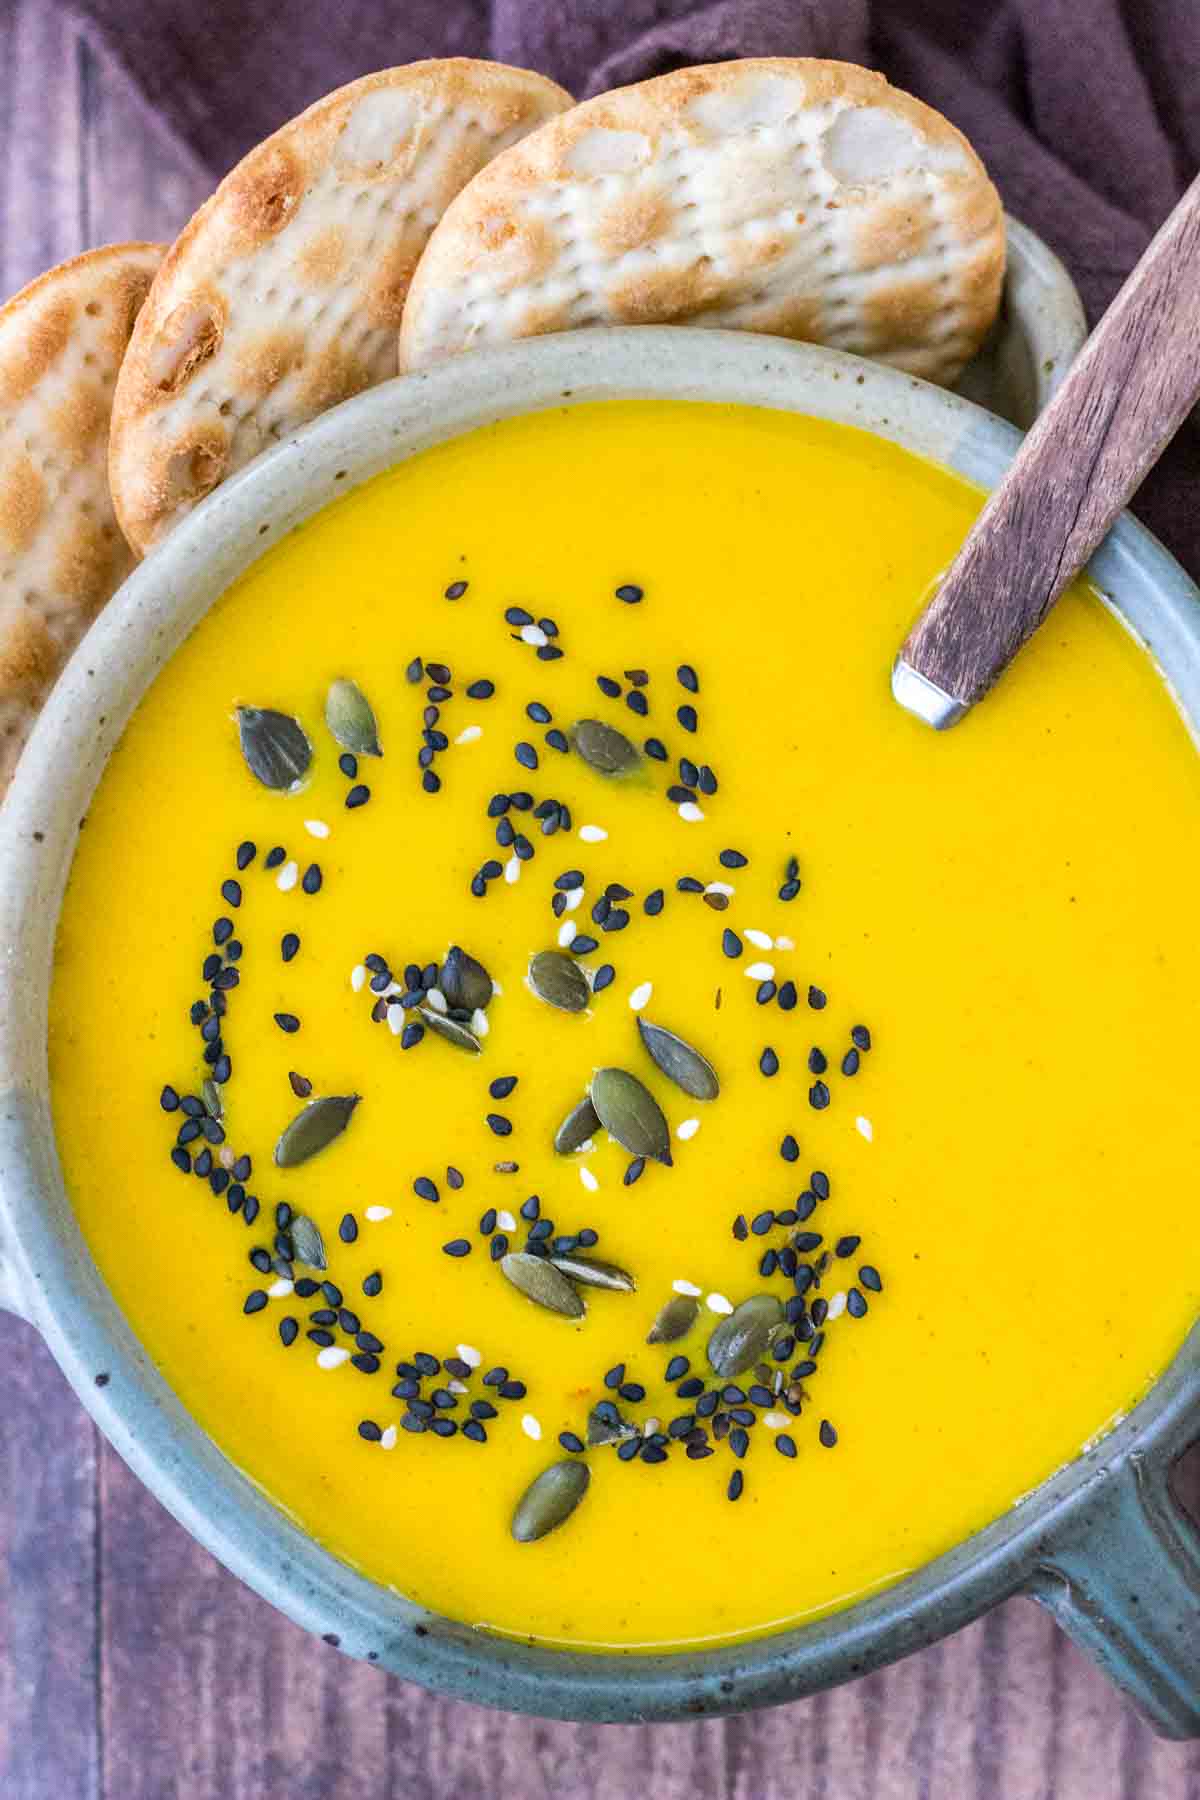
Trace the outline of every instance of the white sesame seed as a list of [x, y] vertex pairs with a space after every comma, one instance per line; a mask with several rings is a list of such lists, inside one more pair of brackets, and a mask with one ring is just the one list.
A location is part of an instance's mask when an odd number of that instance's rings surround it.
[[560, 947], [565, 948], [569, 946], [577, 934], [578, 928], [573, 920], [567, 919], [560, 926], [557, 937], [557, 941]]
[[403, 985], [393, 979], [383, 991], [383, 997], [386, 998], [393, 995], [401, 995], [406, 991]]
[[277, 888], [284, 892], [291, 891], [297, 884], [299, 877], [298, 864], [293, 860], [289, 860], [282, 867], [276, 879]]
[[218, 1148], [217, 1159], [223, 1168], [231, 1170], [236, 1159], [236, 1154], [227, 1143]]
[[744, 971], [746, 978], [758, 981], [773, 979], [775, 972], [774, 965], [764, 961], [759, 961], [748, 965]]
[[773, 945], [773, 940], [769, 934], [757, 929], [746, 928], [742, 931], [744, 938], [755, 947], [765, 950], [771, 949]]
[[527, 1413], [522, 1416], [521, 1424], [523, 1432], [534, 1441], [540, 1441], [542, 1434], [542, 1429], [539, 1421], [534, 1415]]
[[736, 891], [734, 885], [723, 881], [710, 881], [705, 887], [704, 892], [722, 894], [728, 897], [732, 897]]
[[775, 947], [782, 950], [791, 951], [795, 949], [795, 942], [788, 936], [781, 935], [776, 937], [775, 942]]
[[365, 966], [360, 964], [351, 971], [350, 982], [353, 991], [360, 992], [367, 982], [368, 972]]
[[470, 1029], [477, 1038], [487, 1037], [490, 1027], [485, 1012], [477, 1007], [471, 1016]]
[[873, 1126], [870, 1120], [862, 1116], [857, 1116], [855, 1122], [856, 1128], [864, 1139], [868, 1142], [873, 1142]]
[[846, 1311], [847, 1297], [845, 1291], [840, 1291], [829, 1298], [826, 1318], [830, 1320], [838, 1318]]
[[677, 1137], [683, 1141], [688, 1141], [696, 1134], [700, 1127], [700, 1120], [696, 1118], [690, 1118], [681, 1122], [676, 1130]]
[[790, 1415], [783, 1411], [771, 1410], [760, 1415], [761, 1423], [770, 1429], [777, 1431], [787, 1428], [792, 1422]]
[[510, 857], [505, 865], [504, 876], [506, 883], [510, 885], [514, 884], [519, 880], [521, 872], [521, 861], [515, 854]]
[[398, 1439], [398, 1433], [396, 1425], [390, 1425], [382, 1432], [379, 1442], [380, 1449], [391, 1451], [395, 1446]]
[[399, 1036], [404, 1031], [406, 1024], [405, 1012], [402, 1007], [388, 1007], [386, 1014], [387, 1025], [392, 1035]]
[[631, 993], [629, 997], [629, 1005], [632, 1010], [639, 1011], [646, 1006], [652, 995], [653, 987], [651, 982], [645, 981], [638, 985]]
[[426, 994], [426, 1002], [437, 1012], [445, 1014], [448, 1010], [448, 1004], [441, 989], [435, 986], [429, 989]]
[[493, 996], [501, 996], [503, 993], [503, 988], [500, 982], [493, 979], [492, 984], [492, 990]]
[[350, 1351], [337, 1345], [323, 1348], [318, 1353], [316, 1360], [319, 1367], [325, 1370], [333, 1369], [348, 1361], [350, 1356]]
[[592, 843], [605, 841], [608, 836], [607, 830], [598, 826], [589, 824], [580, 827], [578, 835], [582, 841]]
[[289, 1278], [279, 1278], [266, 1290], [269, 1298], [283, 1298], [293, 1292], [294, 1284]]
[[684, 1279], [675, 1279], [672, 1284], [673, 1291], [682, 1295], [698, 1298], [703, 1291], [700, 1287]]
[[[482, 1353], [471, 1345], [460, 1344], [455, 1347], [458, 1358], [473, 1369], [479, 1367], [482, 1361]], [[499, 1222], [503, 1223], [505, 1218], [510, 1219], [504, 1229], [513, 1229], [514, 1225], [509, 1215], [501, 1215]]]
[[529, 624], [520, 628], [520, 637], [522, 641], [531, 646], [540, 647], [544, 646], [548, 640], [545, 631], [536, 624]]
[[709, 1310], [715, 1313], [723, 1315], [731, 1315], [734, 1310], [732, 1303], [722, 1294], [714, 1292], [707, 1295], [705, 1303]]
[[579, 1167], [579, 1174], [581, 1182], [590, 1193], [598, 1190], [599, 1183], [595, 1175], [584, 1164]]
[[572, 911], [579, 907], [582, 903], [584, 898], [584, 891], [583, 886], [567, 891], [566, 897], [565, 910]]
[[448, 1381], [447, 1385], [448, 1391], [458, 1394], [463, 1394], [469, 1391], [466, 1384], [457, 1378], [453, 1378]]
[[466, 727], [458, 733], [454, 741], [458, 746], [476, 741], [481, 738], [483, 734], [482, 727], [476, 724]]
[[330, 827], [326, 822], [316, 819], [304, 821], [306, 831], [315, 838], [326, 839], [330, 836]]
[[382, 1222], [391, 1216], [391, 1208], [379, 1205], [370, 1205], [365, 1208], [364, 1216], [370, 1222]]
[[686, 822], [700, 822], [704, 820], [705, 816], [704, 812], [695, 802], [685, 801], [678, 806], [678, 816]]
[[661, 1421], [655, 1417], [649, 1417], [643, 1423], [641, 1428], [643, 1436], [648, 1438], [661, 1429]]

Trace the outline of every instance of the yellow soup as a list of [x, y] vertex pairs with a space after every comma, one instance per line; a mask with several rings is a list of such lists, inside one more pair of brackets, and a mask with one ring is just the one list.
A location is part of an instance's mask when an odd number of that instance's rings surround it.
[[[1200, 872], [1200, 764], [1158, 674], [1092, 595], [1074, 592], [988, 703], [947, 738], [914, 724], [888, 697], [888, 663], [928, 584], [961, 539], [980, 497], [952, 476], [856, 431], [749, 408], [619, 402], [517, 419], [446, 445], [353, 492], [265, 555], [207, 616], [140, 705], [101, 782], [80, 840], [59, 933], [49, 1052], [65, 1179], [99, 1267], [150, 1356], [219, 1447], [331, 1552], [434, 1610], [542, 1644], [628, 1647], [737, 1639], [848, 1603], [927, 1561], [1016, 1503], [1138, 1399], [1181, 1342], [1200, 1302], [1192, 1185], [1200, 1151], [1200, 1002], [1193, 913]], [[353, 681], [372, 709], [384, 755], [345, 763], [323, 716], [332, 681]], [[262, 773], [296, 735], [239, 707], [298, 719], [313, 755], [296, 793], [264, 786], [241, 752], [239, 718]], [[601, 1119], [557, 1152], [555, 1131], [591, 1088]], [[190, 1117], [215, 1072], [221, 1122]], [[649, 1054], [638, 1021], [684, 1040], [651, 1039], [686, 1091]], [[670, 1301], [685, 1334], [646, 1341]]]

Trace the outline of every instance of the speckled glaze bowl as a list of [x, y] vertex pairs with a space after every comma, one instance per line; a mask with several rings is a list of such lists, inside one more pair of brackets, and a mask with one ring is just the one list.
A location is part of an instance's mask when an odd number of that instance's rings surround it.
[[[47, 995], [57, 916], [77, 830], [106, 759], [145, 688], [206, 609], [260, 551], [337, 494], [436, 442], [514, 413], [616, 396], [735, 401], [827, 418], [880, 434], [988, 486], [999, 478], [1019, 441], [1015, 429], [958, 397], [850, 356], [745, 334], [665, 327], [569, 333], [470, 356], [380, 387], [340, 407], [221, 487], [134, 573], [70, 663], [32, 737], [0, 823], [0, 1299], [32, 1320], [103, 1432], [168, 1509], [226, 1565], [295, 1620], [350, 1654], [459, 1697], [550, 1717], [618, 1721], [686, 1718], [787, 1701], [866, 1671], [944, 1635], [1014, 1593], [1032, 1594], [1103, 1664], [1167, 1734], [1200, 1735], [1200, 1542], [1173, 1507], [1167, 1469], [1199, 1429], [1200, 1327], [1142, 1403], [1103, 1438], [994, 1524], [917, 1573], [841, 1612], [745, 1645], [670, 1655], [570, 1653], [523, 1647], [430, 1614], [360, 1575], [309, 1539], [227, 1460], [184, 1411], [113, 1303], [83, 1243], [63, 1187], [47, 1096]], [[1094, 561], [1095, 578], [1167, 676], [1194, 725], [1200, 726], [1200, 593], [1147, 533], [1125, 516]], [[887, 682], [892, 645], [880, 644], [880, 682]]]

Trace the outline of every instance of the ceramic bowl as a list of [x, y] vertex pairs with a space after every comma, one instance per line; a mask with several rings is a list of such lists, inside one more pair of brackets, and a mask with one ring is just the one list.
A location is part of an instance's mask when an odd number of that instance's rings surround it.
[[[1032, 1594], [1133, 1693], [1160, 1728], [1176, 1737], [1200, 1733], [1200, 1543], [1173, 1507], [1167, 1469], [1196, 1432], [1200, 1329], [1196, 1329], [1148, 1396], [1107, 1435], [988, 1528], [908, 1578], [838, 1613], [748, 1644], [669, 1655], [572, 1653], [514, 1645], [429, 1613], [353, 1571], [305, 1535], [220, 1453], [175, 1399], [110, 1297], [83, 1243], [64, 1190], [48, 1107], [47, 998], [57, 914], [80, 820], [105, 761], [143, 691], [207, 608], [266, 546], [348, 487], [437, 442], [514, 413], [617, 396], [740, 402], [838, 421], [885, 437], [988, 487], [1002, 474], [1020, 440], [1015, 429], [964, 400], [896, 372], [835, 352], [742, 333], [654, 327], [563, 334], [469, 356], [382, 386], [336, 409], [220, 487], [130, 578], [74, 656], [34, 732], [0, 820], [0, 1293], [35, 1324], [102, 1431], [170, 1511], [230, 1568], [298, 1622], [356, 1656], [456, 1696], [546, 1716], [621, 1721], [692, 1717], [796, 1699], [925, 1645], [1015, 1593]], [[1200, 594], [1161, 547], [1127, 515], [1120, 520], [1093, 563], [1096, 583], [1166, 676], [1194, 727], [1200, 725]]]

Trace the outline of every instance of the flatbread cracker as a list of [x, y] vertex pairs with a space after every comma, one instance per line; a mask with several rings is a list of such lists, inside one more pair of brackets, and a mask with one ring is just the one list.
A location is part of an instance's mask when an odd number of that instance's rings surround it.
[[466, 349], [581, 326], [666, 322], [743, 328], [812, 341], [875, 358], [937, 382], [951, 383], [982, 341], [998, 307], [1004, 266], [1004, 225], [999, 197], [967, 139], [937, 112], [856, 64], [806, 59], [754, 59], [681, 70], [597, 97], [543, 126], [482, 171], [447, 210], [416, 270], [401, 328], [401, 366], [414, 370]]
[[397, 334], [410, 278], [431, 230], [453, 197], [491, 157], [573, 102], [566, 92], [540, 75], [484, 61], [446, 58], [364, 76], [321, 100], [249, 153], [192, 219], [168, 253], [136, 330], [119, 382], [114, 409], [110, 477], [118, 518], [132, 545], [146, 551], [220, 481], [284, 435], [350, 395], [397, 373]]
[[118, 528], [109, 496], [107, 469], [109, 419], [115, 380], [139, 310], [164, 252], [163, 245], [129, 243], [91, 251], [51, 269], [0, 308], [0, 796], [5, 790], [38, 710], [70, 652], [135, 561]]

